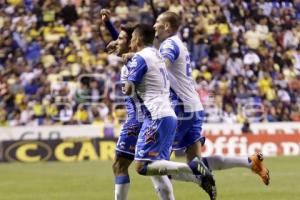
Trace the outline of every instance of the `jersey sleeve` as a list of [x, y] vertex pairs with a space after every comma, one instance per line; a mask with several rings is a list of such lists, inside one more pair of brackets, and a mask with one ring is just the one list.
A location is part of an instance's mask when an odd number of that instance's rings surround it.
[[147, 65], [143, 57], [139, 55], [136, 54], [132, 59], [130, 62], [129, 67], [129, 73], [128, 80], [134, 83], [134, 84], [138, 84], [142, 82], [143, 77], [147, 71], [148, 69]]
[[116, 40], [117, 39], [119, 34], [117, 30], [114, 26], [110, 20], [106, 21], [105, 20], [105, 25], [107, 29], [108, 29], [113, 40]]
[[128, 80], [129, 72], [129, 71], [126, 65], [124, 65], [121, 69], [121, 75], [120, 79], [122, 83], [126, 82]]
[[164, 58], [165, 58], [169, 59], [171, 63], [174, 63], [177, 58], [178, 58], [179, 54], [179, 48], [177, 44], [172, 40], [165, 40], [167, 41], [163, 42], [160, 48], [160, 52]]

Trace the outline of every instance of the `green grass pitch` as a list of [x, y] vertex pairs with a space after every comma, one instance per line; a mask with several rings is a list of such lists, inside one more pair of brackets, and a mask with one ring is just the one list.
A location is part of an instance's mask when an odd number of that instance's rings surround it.
[[[55, 162], [49, 163], [27, 164], [18, 163], [8, 164], [0, 164], [0, 199], [3, 200], [113, 200], [114, 179], [111, 169], [112, 161], [95, 161], [93, 162], [67, 163], [61, 163]], [[277, 157], [275, 158], [266, 158], [265, 162], [269, 168], [271, 173], [271, 183], [268, 187], [264, 186], [259, 177], [255, 175], [246, 169], [233, 169], [214, 172], [218, 188], [218, 200], [296, 200], [300, 199], [300, 173], [299, 169], [300, 165], [300, 157]], [[131, 187], [129, 193], [129, 200], [150, 200], [157, 199], [152, 187], [150, 178], [137, 175], [131, 166]], [[188, 183], [173, 182], [175, 194], [177, 200], [184, 200], [209, 199], [207, 195], [198, 186]]]

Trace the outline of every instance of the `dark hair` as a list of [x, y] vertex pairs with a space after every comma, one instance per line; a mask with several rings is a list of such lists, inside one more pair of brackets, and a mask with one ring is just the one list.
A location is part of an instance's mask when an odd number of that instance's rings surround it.
[[161, 14], [163, 14], [163, 20], [169, 23], [171, 27], [174, 31], [178, 31], [179, 27], [180, 27], [181, 21], [180, 17], [175, 13], [173, 12], [168, 11]]
[[129, 44], [132, 37], [132, 33], [134, 32], [136, 25], [131, 23], [126, 24], [121, 26], [121, 31], [122, 31], [126, 32], [127, 36], [127, 40]]
[[136, 26], [135, 30], [138, 36], [141, 40], [144, 45], [152, 45], [153, 43], [153, 42], [155, 35], [155, 31], [153, 27], [153, 26], [145, 24], [140, 24]]

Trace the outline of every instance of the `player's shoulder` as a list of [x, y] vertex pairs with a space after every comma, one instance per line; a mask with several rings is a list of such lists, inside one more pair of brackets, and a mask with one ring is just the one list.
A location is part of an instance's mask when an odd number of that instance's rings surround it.
[[159, 56], [160, 56], [159, 50], [153, 47], [147, 47], [145, 48], [141, 51], [136, 54], [143, 58], [146, 62], [150, 60], [152, 60]]
[[171, 38], [166, 39], [165, 42], [164, 40], [160, 46], [160, 50], [168, 49], [172, 49], [177, 45], [175, 41]]
[[160, 46], [160, 52], [171, 50], [172, 51], [176, 51], [176, 52], [180, 50], [181, 46], [180, 42], [181, 42], [180, 38], [176, 35], [171, 37], [167, 38], [165, 41], [164, 40]]
[[150, 56], [152, 56], [156, 54], [158, 50], [156, 48], [152, 47], [147, 47], [145, 48], [139, 52], [136, 54], [138, 54], [144, 58], [146, 58]]
[[162, 42], [161, 47], [164, 46], [177, 46], [179, 45], [181, 41], [178, 35], [173, 35], [175, 36], [172, 36], [166, 39]]
[[130, 69], [130, 70], [137, 67], [138, 66], [144, 65], [145, 63], [145, 59], [144, 54], [143, 54], [140, 52], [137, 53], [136, 52], [132, 58], [131, 58], [127, 64], [128, 69]]

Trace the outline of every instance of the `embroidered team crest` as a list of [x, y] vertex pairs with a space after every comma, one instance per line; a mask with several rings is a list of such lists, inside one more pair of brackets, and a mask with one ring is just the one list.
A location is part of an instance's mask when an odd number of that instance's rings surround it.
[[137, 66], [137, 62], [136, 57], [133, 57], [128, 64], [129, 65], [127, 65], [130, 70], [133, 68], [135, 68]]

